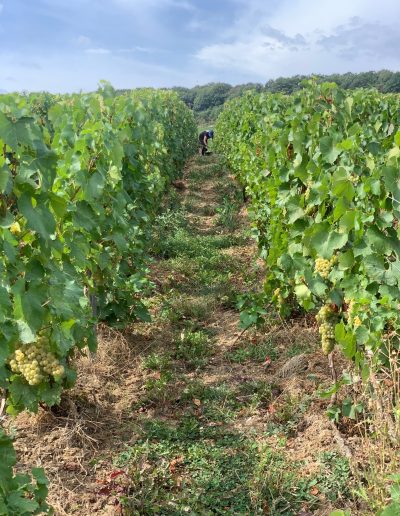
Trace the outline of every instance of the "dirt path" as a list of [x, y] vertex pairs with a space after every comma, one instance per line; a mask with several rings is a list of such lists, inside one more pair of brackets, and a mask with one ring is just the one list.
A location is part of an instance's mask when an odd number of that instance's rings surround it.
[[325, 358], [318, 351], [317, 331], [306, 318], [284, 323], [272, 315], [262, 329], [242, 332], [239, 326], [238, 297], [262, 289], [263, 269], [256, 257], [256, 248], [249, 234], [249, 223], [240, 199], [240, 192], [217, 157], [195, 158], [186, 171], [183, 190], [170, 192], [169, 208], [157, 221], [153, 244], [154, 262], [150, 269], [155, 288], [149, 291], [147, 302], [153, 322], [136, 324], [123, 334], [101, 327], [99, 351], [95, 359], [83, 357], [78, 360], [79, 381], [56, 412], [42, 412], [36, 416], [20, 415], [16, 422], [18, 449], [23, 465], [42, 464], [51, 479], [50, 501], [59, 515], [124, 514], [194, 514], [283, 514], [288, 515], [329, 514], [330, 509], [351, 506], [350, 493], [351, 475], [347, 457], [352, 443], [357, 446], [356, 437], [345, 443], [325, 414], [326, 404], [315, 393], [317, 388], [330, 383], [329, 373]]

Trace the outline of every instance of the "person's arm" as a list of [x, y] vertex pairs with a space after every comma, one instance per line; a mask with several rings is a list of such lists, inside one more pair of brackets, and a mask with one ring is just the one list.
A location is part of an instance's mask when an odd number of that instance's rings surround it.
[[208, 142], [208, 138], [207, 133], [204, 137], [204, 141], [203, 139], [205, 145], [207, 146]]

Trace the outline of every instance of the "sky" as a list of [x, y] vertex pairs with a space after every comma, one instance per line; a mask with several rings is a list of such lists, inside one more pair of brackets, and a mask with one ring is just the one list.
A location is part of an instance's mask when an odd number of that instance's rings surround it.
[[37, 91], [66, 92], [95, 90], [100, 80], [108, 80], [115, 88], [191, 86], [219, 81], [237, 84], [248, 82], [264, 82], [282, 76], [286, 77], [298, 74], [326, 74], [386, 69], [400, 71], [400, 0], [136, 0], [0, 0], [0, 91]]

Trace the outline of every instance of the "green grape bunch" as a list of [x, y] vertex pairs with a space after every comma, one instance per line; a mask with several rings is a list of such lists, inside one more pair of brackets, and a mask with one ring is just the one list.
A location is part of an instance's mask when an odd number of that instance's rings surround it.
[[345, 302], [347, 305], [347, 310], [346, 314], [348, 323], [349, 325], [353, 326], [354, 329], [356, 329], [362, 325], [362, 321], [361, 319], [357, 314], [357, 309], [355, 301], [353, 299], [349, 299], [345, 298]]
[[327, 355], [333, 351], [335, 344], [335, 327], [337, 320], [336, 314], [330, 305], [323, 305], [319, 311], [316, 317], [316, 319], [319, 325], [319, 332], [321, 336], [321, 345], [323, 353]]
[[330, 259], [326, 259], [319, 257], [316, 259], [315, 264], [315, 272], [319, 274], [324, 279], [328, 278], [330, 272], [333, 266], [336, 262], [338, 257], [334, 256]]
[[310, 180], [308, 180], [306, 184], [306, 189], [304, 193], [304, 199], [307, 201], [309, 198], [311, 191], [312, 185], [313, 187], [313, 182]]
[[65, 371], [63, 366], [57, 358], [55, 354], [48, 350], [45, 339], [35, 342], [37, 343], [23, 345], [15, 351], [9, 362], [10, 367], [13, 372], [23, 376], [30, 386], [35, 386], [46, 380], [51, 376], [57, 381], [61, 379]]
[[280, 288], [276, 288], [273, 293], [273, 298], [276, 302], [276, 305], [279, 311], [281, 310], [285, 303], [285, 300], [281, 292], [281, 290]]

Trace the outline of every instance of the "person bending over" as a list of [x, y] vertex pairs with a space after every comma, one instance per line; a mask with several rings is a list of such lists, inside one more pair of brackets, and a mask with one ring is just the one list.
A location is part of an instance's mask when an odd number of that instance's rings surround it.
[[207, 153], [208, 149], [208, 140], [213, 138], [213, 130], [206, 130], [208, 131], [204, 131], [199, 134], [200, 152], [201, 155], [205, 155]]

